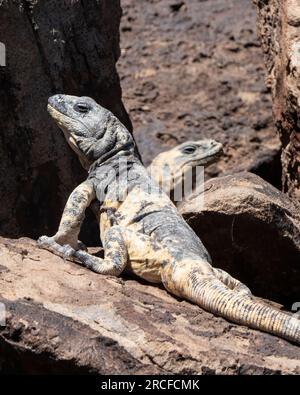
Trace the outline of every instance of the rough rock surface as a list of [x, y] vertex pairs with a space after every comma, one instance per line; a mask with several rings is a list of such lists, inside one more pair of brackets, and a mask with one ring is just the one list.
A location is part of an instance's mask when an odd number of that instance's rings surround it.
[[[204, 184], [204, 194], [195, 195], [189, 201], [182, 204], [180, 210], [187, 221], [199, 236], [210, 253], [215, 267], [221, 267], [248, 285], [255, 295], [285, 304], [287, 308], [291, 309], [293, 303], [299, 302], [300, 288], [300, 206], [259, 177], [250, 173], [245, 172], [238, 174], [211, 179]], [[200, 201], [196, 198], [203, 197]], [[203, 202], [203, 208], [199, 203]]]
[[0, 67], [0, 159], [0, 234], [12, 237], [23, 235], [36, 237], [43, 233], [52, 233], [56, 230], [63, 207], [70, 192], [83, 179], [83, 170], [61, 134], [46, 112], [47, 99], [51, 94], [62, 93], [91, 96], [110, 109], [130, 128], [130, 122], [122, 104], [120, 85], [115, 65], [120, 53], [119, 44], [119, 23], [121, 15], [120, 0], [61, 1], [17, 0], [15, 1], [0, 1], [0, 39], [6, 45], [7, 59], [7, 67]]
[[212, 315], [185, 301], [181, 301], [170, 295], [163, 289], [131, 279], [98, 275], [73, 263], [64, 260], [47, 251], [38, 249], [35, 242], [29, 239], [12, 240], [0, 238], [0, 302], [5, 304], [7, 311], [6, 327], [0, 327], [0, 371], [5, 372], [48, 373], [149, 373], [250, 374], [300, 373], [299, 348], [279, 338], [230, 323]]
[[265, 84], [265, 70], [261, 48], [256, 36], [256, 7], [248, 0], [191, 0], [185, 1], [163, 0], [122, 0], [123, 16], [121, 22], [121, 46], [122, 54], [118, 63], [118, 67], [123, 93], [123, 99], [134, 125], [134, 134], [145, 162], [148, 165], [155, 155], [164, 150], [188, 139], [213, 138], [223, 143], [225, 147], [225, 156], [215, 165], [208, 167], [209, 176], [246, 170], [254, 172], [281, 188], [280, 147], [279, 139], [273, 129], [271, 95]]
[[283, 182], [283, 189], [300, 201], [300, 123], [299, 119], [300, 103], [300, 88], [299, 84], [300, 72], [300, 44], [299, 40], [300, 28], [300, 4], [298, 0], [254, 0], [257, 6], [258, 12], [258, 29], [265, 55], [265, 61], [269, 75], [269, 82], [272, 88], [273, 102], [273, 112], [276, 125], [283, 148], [282, 154]]

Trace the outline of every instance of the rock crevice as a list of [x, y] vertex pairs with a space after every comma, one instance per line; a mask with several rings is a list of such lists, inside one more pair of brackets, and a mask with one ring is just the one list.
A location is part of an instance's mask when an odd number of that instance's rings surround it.
[[299, 201], [300, 199], [300, 123], [299, 119], [300, 95], [299, 79], [300, 75], [300, 42], [299, 38], [300, 32], [300, 3], [296, 0], [288, 0], [284, 1], [276, 0], [254, 0], [258, 11], [258, 30], [265, 55], [265, 61], [268, 74], [268, 81], [272, 89], [273, 101], [273, 113], [277, 129], [282, 145], [282, 179], [284, 191], [288, 193]]

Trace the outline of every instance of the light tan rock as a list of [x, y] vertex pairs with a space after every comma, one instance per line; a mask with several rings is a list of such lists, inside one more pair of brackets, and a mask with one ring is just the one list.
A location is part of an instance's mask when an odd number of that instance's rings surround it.
[[299, 348], [279, 338], [230, 323], [221, 318], [214, 316], [187, 302], [176, 299], [163, 289], [127, 278], [117, 278], [99, 275], [38, 248], [35, 242], [29, 239], [12, 240], [0, 238], [0, 301], [7, 307], [7, 327], [0, 327], [0, 371], [5, 372], [50, 373], [81, 373], [94, 372], [103, 374], [112, 373], [149, 373], [249, 374], [300, 373]]

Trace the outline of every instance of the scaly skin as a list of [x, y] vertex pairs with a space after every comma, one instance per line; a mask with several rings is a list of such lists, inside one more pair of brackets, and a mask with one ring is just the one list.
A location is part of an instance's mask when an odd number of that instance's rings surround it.
[[[212, 267], [210, 256], [200, 240], [179, 214], [175, 206], [148, 173], [138, 158], [132, 136], [113, 114], [99, 105], [93, 99], [61, 95], [50, 98], [48, 108], [51, 115], [63, 131], [67, 140], [89, 171], [88, 179], [77, 187], [70, 196], [65, 208], [58, 231], [53, 237], [42, 236], [39, 240], [40, 247], [48, 248], [66, 256], [98, 273], [119, 276], [125, 269], [148, 281], [162, 283], [169, 292], [193, 302], [205, 309], [234, 322], [274, 334], [300, 344], [300, 321], [294, 317], [263, 304], [255, 299], [247, 287], [223, 271]], [[96, 197], [100, 202], [100, 225], [105, 254], [104, 260], [79, 249], [78, 236], [85, 209]], [[116, 171], [118, 178], [113, 178], [112, 169]]]
[[[204, 139], [196, 141], [188, 141], [176, 146], [170, 150], [164, 151], [156, 156], [147, 168], [147, 170], [151, 178], [156, 181], [159, 185], [166, 193], [176, 206], [184, 199], [188, 198], [196, 189], [202, 185], [203, 179], [195, 172], [201, 167], [214, 163], [221, 155], [223, 151], [223, 147], [221, 143], [211, 139]], [[99, 222], [99, 215], [100, 203], [95, 199], [90, 206]]]
[[186, 197], [185, 192], [191, 194], [201, 180], [197, 179], [197, 174], [193, 171], [202, 166], [206, 166], [216, 161], [220, 156], [222, 152], [222, 144], [211, 139], [204, 139], [197, 141], [187, 141], [167, 151], [162, 152], [155, 157], [150, 165], [147, 169], [152, 179], [154, 179], [164, 190], [175, 204], [179, 201], [176, 198], [177, 195], [180, 202], [182, 196]]

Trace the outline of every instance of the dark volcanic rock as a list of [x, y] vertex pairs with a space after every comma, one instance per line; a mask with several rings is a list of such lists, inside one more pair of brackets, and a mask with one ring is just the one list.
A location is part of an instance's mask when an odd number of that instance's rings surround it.
[[208, 168], [208, 175], [213, 176], [246, 170], [254, 172], [281, 188], [281, 169], [278, 161], [280, 144], [273, 127], [271, 97], [264, 81], [265, 75], [262, 52], [256, 36], [256, 14], [254, 5], [248, 0], [210, 0], [204, 1], [194, 0], [184, 1], [162, 0], [122, 0], [122, 6], [124, 14], [121, 21], [121, 43], [122, 55], [118, 63], [118, 68], [124, 93], [123, 97], [134, 125], [134, 134], [144, 161], [148, 165], [156, 154], [188, 139], [213, 138], [223, 143], [225, 154], [221, 160]]
[[0, 272], [0, 302], [5, 304], [7, 312], [6, 327], [0, 327], [0, 368], [1, 372], [52, 373], [145, 374], [164, 373], [217, 374], [300, 374], [299, 347], [276, 337], [233, 324], [204, 311], [197, 306], [169, 295], [164, 289], [125, 278], [98, 275], [73, 263], [66, 261], [44, 250], [38, 249], [34, 241], [27, 239], [12, 240], [0, 238], [0, 263], [2, 268]]
[[180, 210], [187, 221], [199, 236], [211, 254], [214, 266], [222, 268], [248, 285], [255, 295], [284, 303], [290, 309], [293, 303], [298, 301], [300, 293], [300, 206], [285, 195], [260, 178], [250, 173], [242, 173], [208, 180], [204, 185], [203, 208], [199, 206], [196, 196], [181, 205]]
[[0, 328], [0, 373], [27, 374], [111, 374], [116, 371], [121, 371], [125, 374], [149, 373], [148, 374], [158, 373], [159, 369], [144, 366], [115, 341], [102, 335], [87, 325], [50, 310], [26, 297], [15, 301], [0, 298], [0, 303], [5, 305], [7, 314], [5, 327]]
[[273, 111], [275, 122], [283, 148], [282, 152], [283, 184], [283, 189], [300, 202], [300, 126], [299, 115], [300, 107], [299, 103], [300, 97], [300, 89], [299, 85], [300, 71], [299, 53], [300, 49], [299, 39], [300, 29], [300, 4], [298, 0], [254, 0], [258, 11], [258, 28], [265, 56], [265, 61], [269, 77], [269, 84], [272, 88], [273, 102]]
[[0, 1], [0, 39], [6, 45], [7, 59], [7, 67], [0, 67], [0, 159], [0, 234], [14, 237], [22, 235], [36, 237], [43, 233], [51, 234], [56, 230], [63, 207], [70, 192], [83, 179], [84, 173], [75, 155], [67, 145], [63, 136], [46, 111], [47, 99], [51, 94], [60, 93], [91, 96], [110, 109], [130, 128], [130, 122], [122, 104], [120, 86], [115, 64], [119, 56], [119, 25], [121, 10], [119, 0], [61, 1], [16, 0], [18, 1]]

